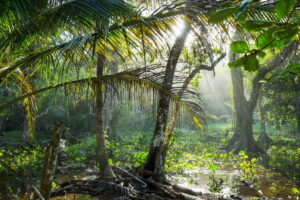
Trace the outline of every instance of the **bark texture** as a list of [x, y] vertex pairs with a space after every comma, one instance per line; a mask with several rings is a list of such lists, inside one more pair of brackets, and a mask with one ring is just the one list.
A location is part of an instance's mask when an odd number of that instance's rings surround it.
[[254, 139], [253, 134], [253, 129], [252, 125], [253, 121], [253, 110], [250, 109], [249, 104], [246, 99], [244, 93], [244, 85], [242, 71], [241, 69], [231, 68], [230, 70], [232, 79], [233, 91], [233, 99], [235, 111], [235, 121], [234, 134], [231, 139], [230, 144], [231, 150], [235, 152], [239, 152], [240, 150], [244, 150], [249, 152], [253, 152], [262, 151], [262, 150], [259, 146]]
[[[117, 104], [117, 100], [116, 96], [115, 91], [111, 91], [107, 98], [109, 102], [107, 102], [108, 108], [108, 126], [107, 130], [108, 138], [112, 140], [120, 140], [119, 136], [117, 134], [117, 125], [119, 121], [119, 117], [121, 114], [120, 110], [119, 109], [116, 105]], [[116, 61], [112, 61], [114, 62], [110, 63], [110, 68], [111, 74], [117, 74], [119, 71], [118, 67], [118, 63]]]
[[[100, 177], [106, 179], [111, 179], [115, 178], [115, 176], [109, 164], [108, 159], [107, 153], [105, 145], [104, 123], [103, 116], [103, 109], [104, 105], [103, 94], [104, 93], [103, 88], [103, 81], [99, 80], [96, 86], [95, 93], [96, 91], [96, 143], [97, 141], [96, 148], [96, 152], [97, 160], [99, 167], [99, 169]], [[97, 77], [102, 77], [103, 75], [104, 66], [105, 62], [105, 58], [102, 54], [97, 54]]]
[[271, 142], [271, 140], [267, 134], [266, 131], [266, 111], [264, 103], [264, 101], [263, 97], [260, 97], [259, 100], [258, 106], [260, 114], [260, 119], [261, 117], [260, 124], [260, 131], [259, 138], [259, 142], [267, 144], [267, 143]]
[[[169, 111], [170, 97], [166, 94], [164, 92], [160, 92], [159, 97], [159, 102], [157, 112], [157, 116], [154, 133], [148, 155], [144, 168], [145, 170], [150, 171], [154, 173], [154, 178], [160, 181], [163, 179], [163, 162], [162, 155], [163, 145], [165, 138], [167, 124]], [[175, 42], [171, 49], [166, 68], [164, 77], [163, 84], [164, 89], [168, 91], [172, 89], [173, 80], [175, 72], [179, 57], [184, 47], [184, 44], [189, 33], [191, 29], [191, 25], [190, 22], [187, 22], [183, 31], [181, 35], [177, 37]]]
[[300, 138], [300, 75], [298, 75], [296, 85], [296, 103], [295, 101], [296, 109], [296, 113], [297, 127], [296, 132], [298, 137]]
[[[293, 42], [285, 47], [280, 54], [277, 55], [267, 66], [260, 69], [255, 77], [252, 82], [252, 91], [251, 89], [249, 100], [246, 99], [244, 90], [243, 75], [241, 69], [235, 68], [230, 68], [233, 88], [233, 97], [235, 112], [235, 122], [234, 133], [233, 137], [229, 140], [229, 150], [232, 150], [234, 152], [238, 152], [242, 150], [253, 153], [263, 152], [262, 148], [258, 145], [253, 136], [253, 126], [252, 128], [253, 120], [253, 113], [256, 106], [262, 84], [261, 80], [263, 80], [267, 74], [283, 64], [286, 59], [293, 53], [297, 46], [297, 42]], [[230, 57], [230, 61], [236, 60], [235, 55], [231, 54]]]
[[43, 167], [42, 177], [41, 184], [41, 189], [40, 187], [41, 194], [44, 198], [46, 200], [50, 199], [50, 195], [52, 186], [53, 177], [55, 173], [56, 166], [57, 160], [57, 156], [59, 149], [59, 142], [61, 137], [62, 129], [62, 122], [58, 121], [57, 120], [56, 125], [55, 132], [53, 136], [51, 144], [47, 147]]

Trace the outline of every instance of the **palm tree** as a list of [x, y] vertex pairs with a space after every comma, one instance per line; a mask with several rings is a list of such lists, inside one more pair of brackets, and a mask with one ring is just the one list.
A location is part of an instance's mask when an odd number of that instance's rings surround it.
[[[164, 94], [165, 93], [160, 93], [159, 98], [155, 128], [151, 144], [148, 155], [147, 160], [144, 167], [145, 170], [150, 171], [154, 173], [154, 178], [160, 181], [163, 181], [164, 175], [163, 171], [162, 148], [165, 136], [168, 120], [170, 99], [169, 96]], [[187, 20], [188, 22], [186, 23], [181, 35], [177, 37], [173, 46], [172, 46], [166, 67], [163, 83], [163, 87], [169, 91], [173, 88], [172, 87], [175, 71], [178, 61], [180, 55], [183, 48], [188, 35], [191, 30], [191, 23]]]
[[[13, 73], [20, 68], [28, 74], [24, 77], [29, 78], [29, 72], [33, 70], [31, 63], [35, 63], [35, 70], [43, 66], [43, 59], [56, 55], [67, 61], [70, 54], [79, 54], [84, 55], [86, 50], [90, 51], [92, 55], [97, 51], [97, 79], [88, 78], [60, 84], [40, 89], [30, 93], [29, 92], [16, 100], [25, 99], [46, 90], [77, 83], [92, 83], [96, 85], [95, 89], [96, 97], [97, 154], [100, 170], [100, 175], [104, 178], [113, 178], [114, 176], [109, 166], [105, 148], [102, 114], [103, 100], [103, 81], [107, 80], [116, 82], [119, 81], [123, 83], [127, 81], [129, 86], [132, 82], [138, 83], [140, 82], [147, 83], [147, 80], [136, 80], [136, 77], [130, 78], [117, 74], [113, 77], [103, 78], [103, 70], [105, 57], [110, 58], [107, 49], [111, 49], [121, 57], [125, 57], [126, 54], [133, 54], [128, 45], [137, 46], [135, 41], [140, 41], [142, 36], [143, 45], [150, 45], [162, 31], [167, 30], [175, 21], [174, 16], [178, 15], [179, 11], [173, 11], [169, 13], [163, 10], [154, 14], [146, 18], [135, 12], [130, 5], [121, 0], [109, 1], [95, 0], [53, 1], [42, 0], [36, 1], [6, 1], [1, 5], [3, 9], [1, 15], [3, 20], [1, 25], [7, 28], [0, 32], [0, 49], [7, 52], [11, 55], [17, 53], [22, 56], [20, 60], [12, 56], [15, 61], [12, 65], [2, 68], [0, 75], [0, 85], [11, 78]], [[26, 50], [33, 41], [39, 45], [40, 50], [35, 50], [29, 53]], [[70, 38], [75, 35], [75, 38], [65, 42], [66, 38]], [[152, 87], [156, 87], [154, 82], [148, 82]], [[14, 22], [17, 26], [10, 28]], [[16, 101], [13, 101], [5, 105], [10, 105]]]

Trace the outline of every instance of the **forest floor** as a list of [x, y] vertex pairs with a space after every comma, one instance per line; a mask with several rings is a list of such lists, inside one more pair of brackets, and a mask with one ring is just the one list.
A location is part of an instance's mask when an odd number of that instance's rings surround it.
[[[244, 152], [235, 155], [224, 150], [230, 134], [230, 124], [210, 124], [207, 132], [177, 130], [173, 144], [168, 156], [166, 166], [166, 173], [171, 185], [166, 186], [147, 180], [141, 180], [148, 185], [152, 184], [152, 188], [143, 188], [140, 182], [136, 181], [136, 177], [140, 179], [136, 169], [140, 168], [146, 159], [152, 132], [132, 132], [122, 135], [120, 141], [108, 141], [107, 145], [110, 158], [109, 162], [114, 166], [115, 173], [119, 174], [119, 179], [112, 184], [101, 181], [95, 175], [97, 171], [95, 160], [95, 138], [91, 136], [66, 143], [67, 160], [63, 167], [59, 169], [53, 185], [55, 190], [53, 194], [62, 195], [62, 191], [68, 186], [70, 190], [88, 185], [96, 182], [94, 192], [81, 192], [80, 196], [72, 194], [62, 197], [52, 198], [57, 200], [66, 198], [73, 199], [91, 199], [91, 196], [81, 195], [86, 193], [94, 195], [105, 188], [110, 187], [115, 194], [131, 199], [146, 197], [152, 200], [162, 195], [164, 199], [174, 197], [178, 195], [188, 195], [192, 192], [201, 199], [214, 199], [223, 197], [237, 199], [238, 197], [255, 199], [267, 197], [269, 198], [300, 199], [300, 173], [300, 140], [292, 137], [286, 137], [282, 130], [276, 130], [269, 128], [273, 142], [265, 146], [269, 157], [268, 166], [262, 165], [262, 158], [252, 158]], [[44, 147], [40, 145], [29, 147], [19, 146], [17, 140], [15, 144], [5, 145], [0, 148], [0, 156], [8, 158], [4, 161], [22, 175], [29, 169], [31, 173], [30, 182], [38, 186], [40, 169], [44, 154]], [[2, 176], [1, 181], [5, 181], [10, 188], [17, 193], [18, 181], [13, 180], [12, 176]], [[191, 189], [182, 193], [182, 187]], [[0, 172], [5, 175], [3, 170], [0, 166]], [[259, 127], [254, 126], [256, 133]], [[131, 175], [125, 175], [128, 171]], [[126, 186], [130, 186], [130, 191]], [[156, 186], [155, 191], [152, 189]]]

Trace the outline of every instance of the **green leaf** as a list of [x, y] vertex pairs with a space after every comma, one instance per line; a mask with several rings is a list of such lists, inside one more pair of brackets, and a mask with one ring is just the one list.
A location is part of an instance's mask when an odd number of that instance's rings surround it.
[[290, 73], [287, 71], [282, 72], [279, 76], [281, 78], [286, 78]]
[[229, 67], [239, 68], [237, 67], [244, 67], [245, 70], [250, 71], [256, 71], [259, 67], [258, 59], [256, 58], [256, 54], [258, 53], [252, 53], [252, 54], [244, 56], [235, 61], [228, 63]]
[[293, 187], [292, 190], [292, 194], [300, 194], [300, 191], [295, 187]]
[[294, 8], [295, 4], [298, 1], [296, 0], [279, 0], [277, 4], [275, 9], [276, 13], [277, 20], [278, 19], [280, 19], [287, 15], [289, 11], [290, 11]]
[[234, 41], [236, 42], [232, 42], [230, 46], [230, 48], [232, 52], [237, 54], [240, 53], [246, 53], [249, 49], [249, 48], [248, 44], [244, 41]]
[[263, 51], [258, 51], [257, 55], [261, 58], [264, 58], [266, 55], [267, 54]]
[[288, 26], [286, 27], [285, 27], [276, 31], [273, 33], [273, 37], [280, 40], [287, 37], [292, 37], [298, 34], [299, 32], [299, 31], [298, 27]]
[[244, 66], [244, 69], [248, 71], [256, 71], [259, 67], [258, 59], [256, 58], [256, 54], [251, 54], [247, 56], [246, 62]]
[[257, 48], [262, 49], [262, 48], [266, 49], [273, 48], [281, 48], [296, 39], [296, 37], [299, 32], [298, 28], [293, 26], [286, 26], [279, 28], [279, 29], [275, 27], [270, 29], [258, 36], [256, 40], [256, 44]]
[[288, 71], [295, 74], [300, 74], [300, 64], [290, 64], [287, 68]]
[[274, 41], [274, 39], [272, 35], [274, 31], [275, 30], [271, 29], [267, 31], [258, 36], [256, 40], [256, 45], [258, 49], [269, 48], [267, 47], [271, 45], [270, 44]]
[[291, 42], [296, 39], [296, 35], [290, 35], [292, 36], [288, 36], [284, 38], [277, 40], [272, 43], [271, 48], [281, 48], [286, 45], [290, 43]]
[[255, 20], [251, 20], [247, 21], [242, 24], [241, 23], [242, 28], [248, 32], [258, 32], [263, 30], [263, 29], [272, 27], [274, 24], [274, 22], [265, 21]]
[[273, 37], [277, 39], [281, 39], [285, 37], [297, 35], [299, 32], [299, 30], [297, 26], [289, 25], [290, 26], [285, 26], [281, 28], [276, 30], [273, 34]]
[[244, 56], [232, 62], [229, 62], [228, 65], [229, 67], [238, 68], [243, 66], [246, 62], [246, 60], [247, 56]]
[[213, 172], [215, 172], [217, 168], [216, 165], [215, 165], [212, 163], [210, 163], [208, 167], [209, 170]]
[[218, 11], [210, 16], [208, 20], [208, 22], [214, 24], [219, 23], [225, 20], [233, 15], [234, 15], [238, 8], [236, 7], [232, 8], [226, 8], [219, 11]]
[[56, 187], [58, 185], [54, 182], [51, 183], [52, 187]]

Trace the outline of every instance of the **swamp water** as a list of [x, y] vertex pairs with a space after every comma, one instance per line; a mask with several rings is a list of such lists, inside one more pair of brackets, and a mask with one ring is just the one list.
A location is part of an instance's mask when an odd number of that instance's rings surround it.
[[[233, 168], [223, 168], [225, 169], [216, 170], [215, 174], [223, 179], [223, 183], [218, 193], [215, 193], [221, 195], [225, 197], [229, 197], [231, 195], [237, 195], [243, 198], [248, 199], [258, 199], [261, 197], [272, 199], [280, 199], [289, 200], [287, 199], [300, 200], [300, 193], [296, 194], [293, 188], [300, 190], [300, 186], [297, 186], [278, 174], [270, 172], [262, 172], [258, 174], [257, 179], [254, 186], [238, 181], [241, 174], [241, 172]], [[203, 169], [186, 171], [183, 176], [172, 177], [172, 182], [181, 186], [186, 187], [190, 189], [204, 193], [211, 193], [209, 186], [212, 182], [209, 177], [211, 171], [207, 169]]]

